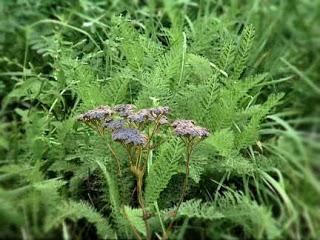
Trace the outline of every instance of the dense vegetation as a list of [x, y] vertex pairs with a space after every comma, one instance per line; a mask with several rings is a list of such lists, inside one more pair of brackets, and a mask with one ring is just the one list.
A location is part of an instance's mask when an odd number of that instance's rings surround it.
[[[310, 0], [186, 0], [114, 1], [74, 0], [70, 1], [54, 0], [2, 0], [0, 7], [0, 239], [124, 239], [128, 238], [171, 239], [317, 239], [320, 235], [320, 104], [320, 1]], [[139, 109], [159, 109], [163, 106], [169, 106], [168, 120], [189, 119], [208, 130], [210, 135], [198, 142], [191, 151], [183, 137], [174, 136], [177, 131], [167, 124], [156, 131], [156, 139], [147, 142], [147, 150], [139, 155], [144, 163], [142, 176], [129, 163], [128, 156], [122, 145], [81, 122], [85, 113], [100, 106], [108, 106], [113, 109], [119, 104], [133, 104]], [[187, 178], [188, 185], [181, 199], [181, 191]], [[150, 133], [152, 128], [146, 127], [143, 131]]]

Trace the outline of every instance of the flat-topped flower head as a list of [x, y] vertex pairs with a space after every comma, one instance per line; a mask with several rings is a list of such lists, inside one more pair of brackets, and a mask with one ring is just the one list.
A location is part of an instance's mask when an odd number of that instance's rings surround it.
[[181, 126], [195, 126], [195, 122], [192, 120], [176, 120], [170, 125], [175, 128]]
[[160, 115], [168, 115], [170, 109], [168, 108], [170, 107], [165, 106], [163, 107], [159, 106], [161, 107], [157, 107], [148, 109], [152, 116], [156, 117]]
[[205, 128], [195, 125], [195, 122], [191, 120], [177, 120], [172, 123], [172, 127], [174, 128], [174, 132], [177, 136], [184, 137], [194, 137], [205, 138], [209, 136], [209, 131]]
[[117, 129], [116, 131], [112, 133], [112, 138], [115, 142], [116, 141], [126, 144], [130, 144], [134, 145], [141, 146], [145, 145], [147, 142], [147, 136], [136, 129], [132, 128], [120, 128], [122, 129]]
[[88, 112], [85, 113], [80, 115], [80, 116], [78, 119], [79, 121], [86, 122], [102, 121], [110, 119], [114, 112], [113, 112], [109, 106], [100, 106], [96, 108], [88, 111]]
[[130, 115], [128, 117], [129, 120], [136, 123], [140, 123], [148, 121], [155, 121], [160, 115], [162, 124], [166, 124], [166, 120], [165, 116], [169, 113], [169, 107], [157, 107], [155, 108], [142, 109], [137, 112]]
[[134, 111], [136, 108], [137, 107], [132, 104], [121, 104], [114, 106], [113, 110], [118, 113], [121, 117], [126, 117], [134, 113]]
[[133, 122], [137, 123], [141, 123], [145, 121], [152, 121], [156, 118], [153, 117], [148, 109], [143, 109], [139, 110], [139, 111], [128, 116], [128, 119]]
[[114, 119], [116, 120], [107, 121], [104, 125], [105, 128], [107, 128], [112, 131], [123, 128], [125, 124], [125, 121], [122, 119]]

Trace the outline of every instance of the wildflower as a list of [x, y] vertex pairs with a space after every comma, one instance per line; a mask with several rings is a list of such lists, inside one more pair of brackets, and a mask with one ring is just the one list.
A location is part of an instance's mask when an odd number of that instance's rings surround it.
[[104, 124], [104, 127], [109, 129], [113, 131], [114, 130], [116, 130], [124, 127], [125, 123], [126, 122], [122, 119], [118, 119], [114, 120], [108, 121]]
[[112, 134], [112, 138], [114, 141], [118, 141], [121, 142], [125, 144], [142, 145], [145, 145], [147, 141], [147, 136], [140, 132], [136, 129], [130, 128], [120, 128], [122, 129], [118, 129]]
[[80, 115], [81, 116], [77, 119], [80, 121], [84, 122], [88, 122], [101, 121], [109, 119], [113, 115], [113, 111], [111, 110], [109, 106], [100, 106], [85, 113]]
[[116, 105], [113, 109], [115, 112], [120, 113], [118, 114], [122, 117], [127, 117], [132, 114], [133, 114], [134, 111], [136, 107], [132, 104], [118, 104], [120, 105]]
[[188, 137], [197, 137], [204, 138], [209, 136], [209, 131], [205, 128], [195, 125], [195, 122], [191, 120], [177, 120], [172, 123], [172, 127], [174, 128], [174, 132], [177, 136]]
[[195, 122], [192, 120], [176, 120], [170, 125], [175, 128], [181, 126], [195, 126]]
[[[139, 111], [135, 113], [128, 116], [128, 119], [133, 122], [140, 123], [146, 121], [155, 121], [160, 115], [163, 116], [167, 115], [169, 112], [169, 107], [155, 107], [157, 108], [142, 109]], [[167, 122], [166, 118], [160, 118], [162, 123], [163, 124], [167, 123]]]
[[135, 113], [128, 116], [128, 119], [133, 122], [137, 123], [141, 123], [148, 120], [151, 121], [155, 120], [155, 118], [153, 117], [148, 109], [141, 109], [141, 110]]
[[149, 111], [152, 116], [167, 115], [169, 112], [169, 107], [166, 106], [164, 107], [159, 106], [161, 107], [151, 108], [150, 107]]

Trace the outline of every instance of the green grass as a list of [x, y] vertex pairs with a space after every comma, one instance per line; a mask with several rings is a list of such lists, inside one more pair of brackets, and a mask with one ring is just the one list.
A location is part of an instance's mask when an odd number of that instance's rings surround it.
[[152, 232], [151, 239], [160, 239], [171, 222], [175, 221], [169, 239], [316, 239], [320, 234], [320, 163], [320, 105], [320, 27], [320, 2], [312, 0], [255, 0], [115, 1], [75, 0], [71, 1], [33, 0], [0, 1], [0, 239], [121, 239], [147, 235], [141, 210], [134, 199], [135, 179], [129, 170], [126, 157], [118, 144], [111, 143], [125, 170], [123, 179], [119, 177], [106, 142], [76, 120], [80, 113], [98, 106], [131, 103], [139, 107], [170, 106], [171, 112], [170, 119], [191, 119], [210, 130], [211, 136], [196, 147], [191, 159], [189, 185], [186, 197], [176, 217], [170, 219], [170, 214], [179, 200], [180, 189], [185, 175], [182, 143], [173, 137], [168, 129], [159, 136], [167, 141], [149, 155], [144, 193], [151, 216], [148, 220]]

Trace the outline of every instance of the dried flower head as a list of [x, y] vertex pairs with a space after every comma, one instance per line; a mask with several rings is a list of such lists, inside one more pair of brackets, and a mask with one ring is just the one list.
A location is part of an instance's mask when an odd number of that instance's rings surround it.
[[136, 108], [137, 107], [132, 104], [121, 104], [114, 106], [113, 110], [118, 113], [122, 117], [126, 117], [132, 114], [133, 114], [133, 113]]
[[152, 121], [156, 119], [151, 115], [149, 110], [147, 109], [141, 109], [141, 110], [128, 116], [128, 119], [133, 122], [138, 123], [140, 123], [146, 121]]
[[145, 145], [147, 142], [147, 136], [140, 132], [136, 129], [130, 128], [122, 128], [117, 130], [112, 134], [112, 138], [114, 141], [118, 141], [121, 142], [125, 144], [142, 145]]
[[123, 128], [125, 124], [125, 121], [122, 119], [114, 119], [116, 120], [107, 121], [104, 125], [105, 128], [107, 128], [112, 131]]
[[114, 112], [111, 110], [109, 106], [100, 106], [96, 108], [88, 111], [88, 112], [85, 113], [80, 115], [78, 119], [80, 121], [85, 122], [102, 121], [110, 119]]
[[160, 116], [161, 123], [159, 124], [163, 124], [167, 123], [167, 119], [165, 117], [169, 112], [169, 107], [155, 107], [157, 108], [142, 109], [139, 111], [128, 116], [128, 119], [133, 122], [138, 123], [144, 122], [147, 121], [154, 121]]
[[167, 106], [163, 107], [159, 106], [161, 107], [151, 108], [149, 110], [150, 114], [155, 117], [159, 116], [160, 115], [166, 115], [168, 114], [170, 109]]
[[195, 125], [195, 122], [191, 120], [177, 120], [172, 123], [172, 127], [174, 128], [174, 132], [177, 136], [186, 137], [196, 137], [205, 138], [209, 136], [209, 131], [205, 128]]
[[195, 122], [192, 120], [176, 120], [170, 125], [175, 128], [181, 126], [195, 126]]
[[159, 120], [159, 124], [162, 125], [168, 124], [169, 122], [167, 118], [168, 117], [162, 116]]

